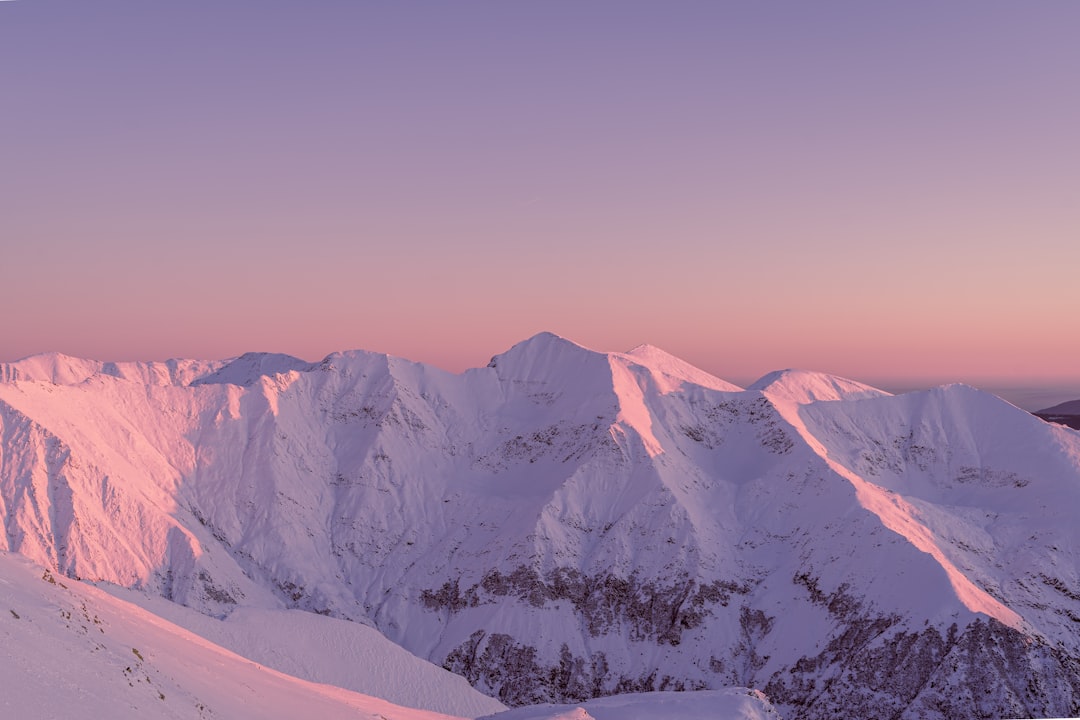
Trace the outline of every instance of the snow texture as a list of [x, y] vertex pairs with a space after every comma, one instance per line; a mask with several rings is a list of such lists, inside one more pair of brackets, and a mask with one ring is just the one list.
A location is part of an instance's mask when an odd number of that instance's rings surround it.
[[719, 691], [676, 692], [654, 692], [609, 696], [588, 701], [575, 705], [540, 705], [511, 710], [484, 717], [479, 720], [740, 720], [779, 720], [779, 716], [765, 697], [760, 692], [743, 688], [731, 688]]

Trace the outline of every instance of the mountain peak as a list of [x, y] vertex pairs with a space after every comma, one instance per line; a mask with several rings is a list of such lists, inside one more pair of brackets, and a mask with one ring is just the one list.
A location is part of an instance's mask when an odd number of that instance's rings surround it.
[[500, 357], [514, 353], [542, 353], [553, 347], [571, 347], [586, 350], [584, 347], [550, 331], [541, 331], [526, 339], [514, 344], [510, 349], [494, 357], [492, 361]]
[[219, 369], [194, 381], [191, 385], [218, 384], [229, 384], [241, 386], [251, 386], [262, 376], [287, 373], [293, 371], [304, 372], [313, 368], [314, 364], [286, 354], [259, 352], [248, 352], [229, 362]]
[[599, 356], [603, 354], [589, 349], [551, 332], [544, 331], [514, 345], [508, 350], [493, 357], [487, 367], [496, 369], [501, 376], [503, 369], [513, 366], [524, 366], [535, 369], [553, 364], [561, 364], [568, 361], [580, 362], [582, 358], [591, 355]]
[[[626, 352], [624, 356], [639, 364], [643, 365], [675, 381], [683, 381], [724, 392], [740, 392], [742, 388], [719, 378], [654, 345], [646, 344], [641, 344]], [[668, 387], [665, 391], [673, 388]]]
[[25, 381], [47, 382], [58, 385], [76, 385], [102, 370], [103, 362], [69, 356], [59, 352], [49, 352], [29, 356], [11, 363], [0, 363], [0, 381], [6, 382]]
[[802, 404], [825, 401], [848, 400], [889, 396], [890, 393], [856, 381], [820, 372], [795, 369], [786, 369], [768, 373], [746, 389], [761, 392], [773, 399], [780, 399]]

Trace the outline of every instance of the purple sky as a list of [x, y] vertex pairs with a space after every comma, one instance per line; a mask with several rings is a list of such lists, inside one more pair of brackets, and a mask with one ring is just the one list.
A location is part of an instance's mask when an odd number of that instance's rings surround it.
[[460, 371], [543, 329], [600, 350], [621, 350], [648, 341], [729, 380], [747, 380], [781, 367], [806, 367], [867, 380], [1080, 380], [1080, 2], [1054, 2], [484, 2], [13, 0], [0, 10], [0, 361], [51, 350], [106, 360], [232, 356], [251, 349], [286, 352], [312, 360], [346, 348], [376, 349]]

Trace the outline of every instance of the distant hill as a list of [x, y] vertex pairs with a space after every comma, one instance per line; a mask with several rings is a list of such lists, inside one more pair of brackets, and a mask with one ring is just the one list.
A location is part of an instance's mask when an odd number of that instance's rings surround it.
[[1080, 399], [1061, 403], [1045, 409], [1037, 411], [1034, 414], [1039, 417], [1050, 422], [1062, 424], [1075, 429], [1080, 429]]

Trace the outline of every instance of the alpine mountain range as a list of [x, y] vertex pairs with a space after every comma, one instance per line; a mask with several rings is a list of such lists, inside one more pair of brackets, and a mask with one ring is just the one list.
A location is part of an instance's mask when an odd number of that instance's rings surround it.
[[1080, 711], [1080, 432], [1044, 421], [974, 387], [952, 385], [899, 395], [823, 373], [786, 369], [741, 389], [647, 344], [621, 354], [594, 351], [544, 332], [461, 374], [377, 353], [350, 350], [313, 363], [284, 355], [251, 353], [231, 360], [110, 363], [49, 354], [0, 365], [0, 549], [43, 567], [51, 577], [137, 591], [148, 603], [170, 601], [215, 619], [269, 611], [307, 611], [306, 622], [376, 631], [416, 656], [464, 677], [472, 687], [508, 706], [566, 703], [625, 693], [756, 688], [789, 720], [836, 718], [964, 718], [1069, 716]]

